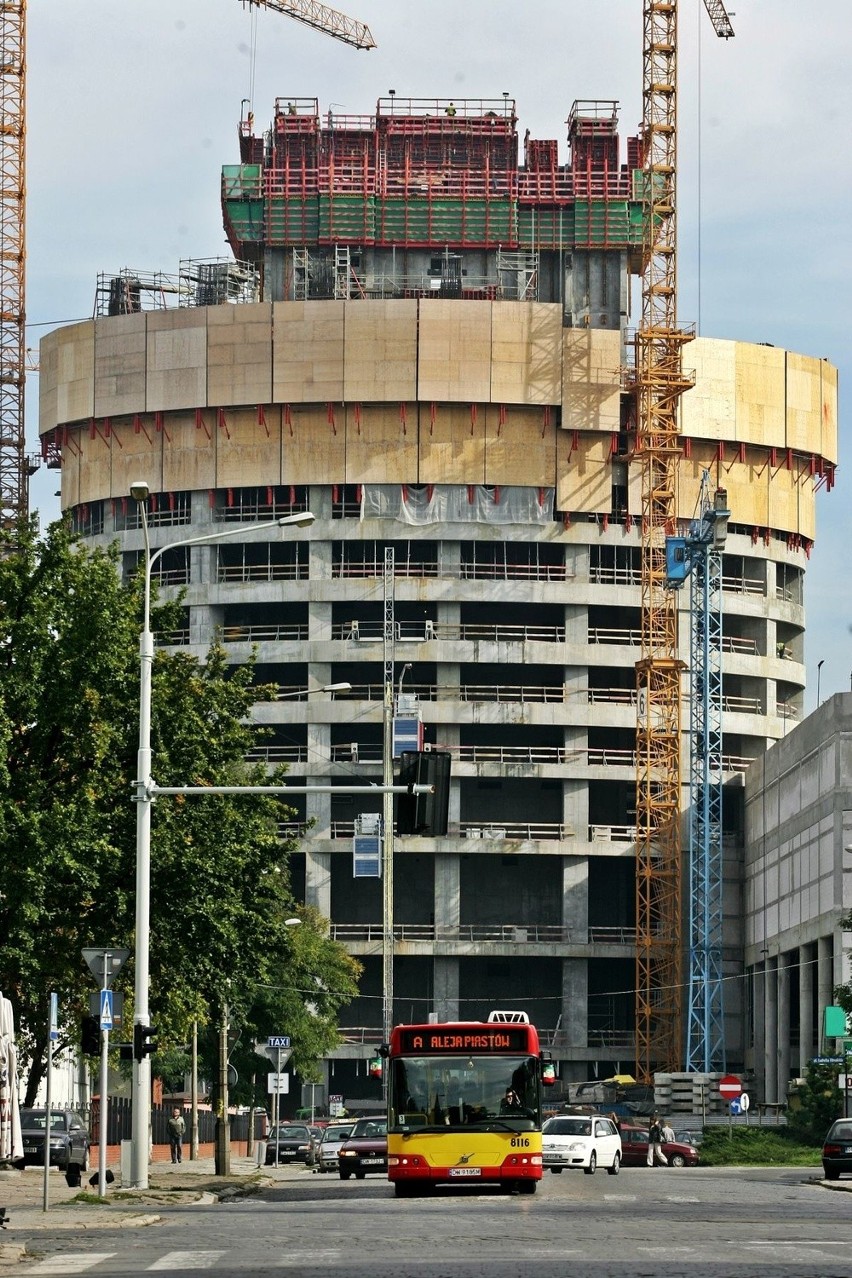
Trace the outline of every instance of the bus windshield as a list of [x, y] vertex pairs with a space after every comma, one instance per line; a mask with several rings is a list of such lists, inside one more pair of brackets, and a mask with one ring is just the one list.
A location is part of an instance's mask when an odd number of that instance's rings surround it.
[[536, 1057], [503, 1055], [437, 1055], [396, 1057], [390, 1061], [388, 1105], [391, 1124], [397, 1126], [433, 1126], [452, 1127], [486, 1123], [508, 1124], [526, 1130], [540, 1125], [540, 1100], [538, 1080], [538, 1061]]

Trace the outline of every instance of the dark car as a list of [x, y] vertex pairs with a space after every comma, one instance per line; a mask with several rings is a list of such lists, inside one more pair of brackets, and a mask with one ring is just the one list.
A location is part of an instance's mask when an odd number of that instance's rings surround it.
[[838, 1179], [841, 1173], [852, 1173], [852, 1119], [845, 1118], [834, 1121], [823, 1142], [822, 1159], [825, 1178], [829, 1180]]
[[267, 1166], [298, 1162], [308, 1163], [313, 1155], [314, 1142], [308, 1124], [281, 1124], [272, 1128], [267, 1139], [265, 1162]]
[[338, 1166], [340, 1178], [345, 1180], [354, 1175], [358, 1179], [363, 1179], [367, 1173], [387, 1173], [387, 1123], [385, 1119], [367, 1118], [355, 1121], [351, 1134], [338, 1149]]
[[[647, 1165], [648, 1139], [648, 1128], [622, 1124], [620, 1130], [622, 1145], [622, 1163], [624, 1167]], [[670, 1166], [678, 1168], [697, 1165], [699, 1161], [699, 1152], [693, 1145], [675, 1140], [661, 1142], [662, 1151]]]
[[[87, 1127], [81, 1116], [72, 1110], [50, 1110], [49, 1139], [49, 1164], [67, 1172], [76, 1168], [82, 1173], [88, 1170], [90, 1142]], [[24, 1156], [22, 1165], [43, 1165], [45, 1160], [45, 1130], [47, 1126], [47, 1110], [43, 1109], [22, 1109], [20, 1116]]]

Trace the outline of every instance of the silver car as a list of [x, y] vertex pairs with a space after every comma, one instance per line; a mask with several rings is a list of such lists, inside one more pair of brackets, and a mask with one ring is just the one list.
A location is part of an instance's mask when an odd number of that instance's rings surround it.
[[318, 1172], [336, 1172], [338, 1168], [338, 1157], [340, 1147], [351, 1133], [355, 1120], [347, 1123], [329, 1124], [323, 1131], [322, 1137], [316, 1149], [315, 1158], [315, 1165]]

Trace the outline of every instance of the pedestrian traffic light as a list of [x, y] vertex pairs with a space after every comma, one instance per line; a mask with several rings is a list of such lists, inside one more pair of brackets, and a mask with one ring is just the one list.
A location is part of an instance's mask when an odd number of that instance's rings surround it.
[[133, 1055], [137, 1062], [157, 1051], [157, 1041], [156, 1032], [152, 1027], [134, 1023], [134, 1032]]
[[134, 1043], [121, 1043], [119, 1046], [119, 1055], [121, 1060], [129, 1062], [133, 1061], [134, 1057]]
[[83, 1055], [93, 1057], [100, 1056], [101, 1042], [100, 1021], [98, 1017], [91, 1015], [87, 1015], [82, 1018], [81, 1031], [81, 1047]]
[[397, 803], [396, 820], [397, 833], [402, 836], [415, 835], [434, 837], [446, 835], [448, 826], [449, 789], [451, 757], [448, 751], [433, 750], [421, 752], [402, 752], [398, 783], [410, 786], [417, 784], [433, 787], [431, 793], [399, 795]]

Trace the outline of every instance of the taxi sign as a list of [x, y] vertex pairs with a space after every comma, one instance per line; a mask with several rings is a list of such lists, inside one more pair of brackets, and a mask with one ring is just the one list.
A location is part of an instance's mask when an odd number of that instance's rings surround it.
[[291, 1037], [288, 1035], [269, 1035], [267, 1041], [267, 1046], [274, 1048], [287, 1048], [291, 1047]]

